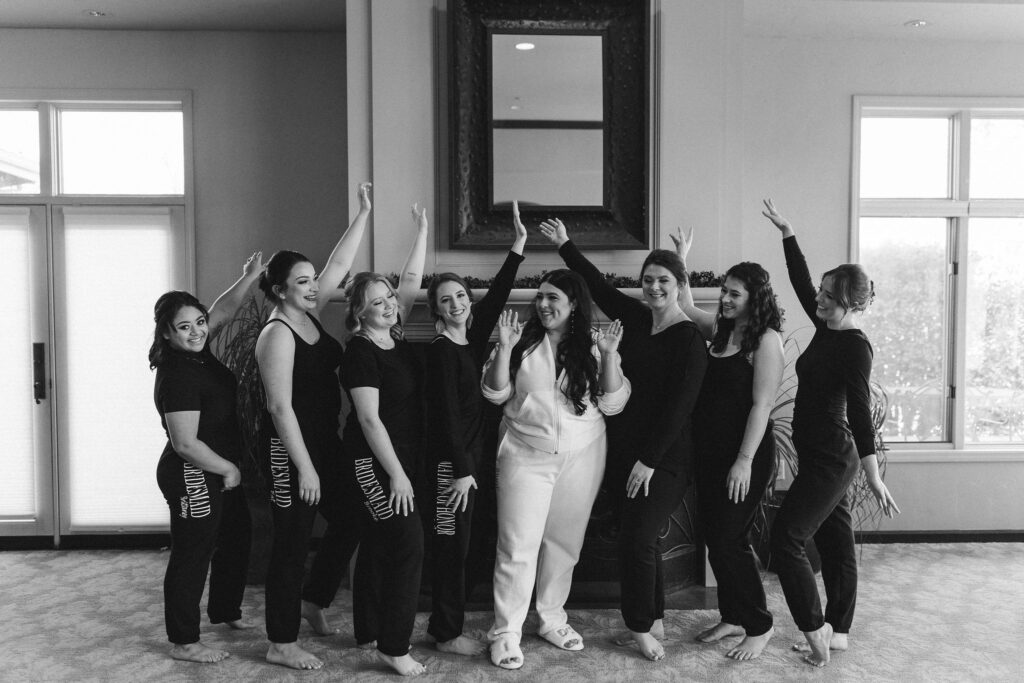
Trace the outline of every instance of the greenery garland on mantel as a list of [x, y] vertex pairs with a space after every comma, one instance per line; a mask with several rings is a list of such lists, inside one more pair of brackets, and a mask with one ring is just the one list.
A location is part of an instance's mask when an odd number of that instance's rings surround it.
[[[689, 275], [690, 284], [691, 288], [719, 287], [724, 279], [724, 275], [716, 274], [712, 271], [692, 271]], [[605, 278], [609, 283], [618, 288], [639, 288], [641, 284], [638, 278], [630, 276], [621, 276], [614, 273], [605, 273]], [[540, 274], [517, 277], [513, 285], [513, 289], [535, 289], [539, 286], [541, 279], [548, 271], [544, 270]], [[462, 277], [472, 289], [488, 289], [493, 282], [493, 278], [479, 278], [471, 276]], [[428, 274], [423, 277], [421, 287], [425, 291], [437, 274]], [[389, 276], [393, 283], [397, 283], [398, 276], [392, 272]]]

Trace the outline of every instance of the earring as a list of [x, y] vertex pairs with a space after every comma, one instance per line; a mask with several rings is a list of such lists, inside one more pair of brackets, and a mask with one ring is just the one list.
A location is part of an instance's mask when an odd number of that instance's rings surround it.
[[575, 310], [574, 308], [571, 312], [570, 317], [570, 337], [573, 333], [574, 329], [574, 324]]

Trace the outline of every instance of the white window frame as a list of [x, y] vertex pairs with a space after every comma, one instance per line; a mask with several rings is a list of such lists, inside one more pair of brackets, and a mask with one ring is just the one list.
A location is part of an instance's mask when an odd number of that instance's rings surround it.
[[[68, 206], [137, 207], [170, 207], [173, 216], [180, 216], [183, 241], [180, 253], [184, 287], [190, 291], [196, 290], [196, 252], [194, 186], [193, 101], [190, 90], [150, 90], [5, 89], [0, 87], [0, 109], [37, 109], [39, 117], [40, 165], [40, 192], [32, 194], [0, 194], [0, 206], [43, 207], [47, 239], [52, 245], [54, 212]], [[68, 194], [58, 192], [58, 155], [59, 113], [66, 110], [104, 111], [181, 111], [183, 125], [184, 193], [170, 195]], [[114, 525], [98, 527], [73, 527], [69, 521], [70, 509], [66, 491], [62, 490], [58, 469], [67, 469], [66, 454], [61, 452], [57, 437], [62, 407], [57, 400], [52, 400], [50, 414], [54, 426], [52, 462], [56, 465], [51, 476], [53, 491], [53, 528], [55, 543], [63, 535], [121, 532], [135, 534], [167, 531], [166, 524], [121, 529]], [[50, 334], [47, 345], [47, 363], [52, 373], [58, 364], [54, 303], [51, 292], [49, 322]], [[51, 262], [49, 279], [52, 287], [57, 281]]]
[[[966, 223], [971, 217], [1018, 217], [1024, 214], [1024, 200], [968, 199], [968, 175], [962, 171], [961, 165], [969, 156], [972, 117], [980, 115], [990, 119], [1000, 116], [1019, 118], [1024, 116], [1024, 98], [920, 97], [854, 96], [851, 144], [850, 256], [852, 261], [859, 261], [859, 226], [861, 217], [944, 217], [950, 220], [948, 274], [950, 299], [946, 305], [951, 334], [948, 343], [950, 363], [946, 413], [948, 442], [886, 442], [897, 462], [1024, 462], [1024, 444], [967, 444], [965, 440], [965, 392], [961, 389], [966, 386], [966, 299], [969, 265], [963, 255], [967, 253], [967, 236]], [[946, 116], [951, 118], [951, 179], [950, 197], [943, 199], [860, 199], [860, 164], [861, 122], [863, 117], [877, 115], [899, 117]]]

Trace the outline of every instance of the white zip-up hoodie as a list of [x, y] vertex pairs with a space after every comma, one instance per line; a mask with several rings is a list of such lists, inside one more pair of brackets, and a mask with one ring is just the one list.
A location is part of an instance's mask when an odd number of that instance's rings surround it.
[[[545, 334], [536, 346], [526, 352], [514, 380], [501, 390], [492, 389], [481, 380], [481, 387], [484, 398], [495, 404], [504, 404], [502, 425], [505, 429], [534, 449], [551, 454], [583, 448], [605, 434], [606, 429], [603, 415], [613, 415], [622, 411], [631, 393], [630, 381], [624, 375], [622, 386], [616, 391], [598, 396], [596, 410], [588, 392], [584, 399], [586, 409], [582, 415], [577, 415], [573, 406], [560, 388], [566, 383], [565, 369], [556, 380], [555, 353]], [[484, 367], [484, 377], [496, 354], [496, 348]], [[594, 344], [591, 349], [600, 364], [600, 352]], [[616, 365], [622, 361], [616, 353]]]

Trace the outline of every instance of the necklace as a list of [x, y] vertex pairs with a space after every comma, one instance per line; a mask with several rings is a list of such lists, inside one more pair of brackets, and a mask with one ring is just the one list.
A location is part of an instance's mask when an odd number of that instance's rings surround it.
[[365, 327], [361, 332], [378, 346], [383, 348], [388, 349], [393, 347], [393, 339], [390, 334], [390, 329], [386, 335], [379, 334], [375, 331]]
[[280, 310], [281, 315], [290, 323], [297, 326], [301, 326], [305, 327], [310, 325], [310, 320], [308, 315], [303, 314], [301, 319], [297, 321], [290, 316], [286, 311]]
[[682, 311], [679, 309], [675, 309], [674, 311], [666, 315], [661, 323], [654, 322], [652, 315], [652, 330], [656, 332], [660, 331], [671, 324], [677, 321], [682, 315]]

